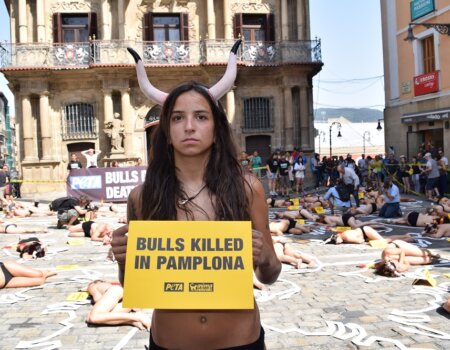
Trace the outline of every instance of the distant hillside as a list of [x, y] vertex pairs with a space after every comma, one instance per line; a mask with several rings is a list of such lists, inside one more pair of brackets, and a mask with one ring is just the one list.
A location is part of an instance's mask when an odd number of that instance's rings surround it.
[[330, 108], [320, 108], [315, 110], [315, 121], [326, 121], [330, 118], [337, 118], [342, 116], [352, 122], [377, 122], [378, 120], [383, 118], [383, 112], [377, 109], [363, 108], [359, 109], [355, 108], [340, 108], [336, 109]]

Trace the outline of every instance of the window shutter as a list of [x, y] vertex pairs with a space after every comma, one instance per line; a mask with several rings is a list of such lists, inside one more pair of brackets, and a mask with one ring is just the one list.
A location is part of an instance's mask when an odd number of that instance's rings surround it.
[[61, 43], [62, 41], [62, 22], [61, 13], [54, 13], [53, 16], [53, 42], [56, 43]]
[[271, 41], [271, 42], [275, 41], [275, 36], [274, 19], [274, 15], [270, 13], [268, 14], [266, 14], [266, 31], [265, 36], [266, 41]]
[[144, 20], [143, 33], [143, 37], [144, 41], [154, 41], [153, 28], [153, 13], [151, 12], [149, 12], [144, 14]]
[[188, 13], [181, 13], [180, 18], [180, 40], [183, 41], [189, 41], [189, 30]]
[[242, 27], [243, 23], [243, 14], [241, 13], [236, 13], [234, 19], [234, 37], [237, 38], [239, 37], [239, 33], [242, 37], [243, 35]]
[[88, 29], [89, 35], [92, 39], [93, 38], [95, 34], [95, 37], [97, 40], [98, 38], [97, 25], [97, 17], [96, 13], [89, 13], [88, 16]]

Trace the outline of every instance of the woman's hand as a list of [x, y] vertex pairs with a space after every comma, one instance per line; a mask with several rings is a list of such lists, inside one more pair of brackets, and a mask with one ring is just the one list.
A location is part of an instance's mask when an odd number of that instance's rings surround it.
[[126, 224], [113, 231], [112, 236], [111, 244], [113, 253], [115, 258], [118, 263], [120, 269], [123, 271], [125, 267], [126, 255], [127, 242], [128, 238], [126, 234], [128, 233], [128, 224]]

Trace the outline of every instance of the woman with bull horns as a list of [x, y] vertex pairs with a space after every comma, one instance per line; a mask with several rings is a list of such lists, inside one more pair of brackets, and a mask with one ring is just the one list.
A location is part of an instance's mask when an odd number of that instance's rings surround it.
[[[166, 94], [153, 87], [148, 80], [140, 57], [134, 51], [129, 50], [135, 59], [139, 85], [146, 96], [163, 106], [159, 125], [154, 132], [152, 140], [152, 153], [144, 184], [135, 188], [128, 198], [128, 220], [229, 221], [252, 221], [252, 233], [253, 266], [257, 279], [264, 283], [273, 283], [278, 277], [281, 267], [274, 250], [268, 226], [268, 211], [262, 184], [253, 174], [243, 172], [237, 158], [237, 151], [232, 139], [230, 125], [218, 100], [232, 87], [237, 72], [236, 55], [240, 40], [232, 48], [226, 73], [216, 85], [210, 88], [196, 82], [190, 82], [176, 87], [170, 94]], [[153, 314], [150, 338], [150, 349], [264, 349], [264, 331], [261, 326], [258, 308], [255, 301], [253, 310], [170, 310], [156, 309]], [[128, 228], [126, 224], [114, 232], [112, 246], [114, 254], [119, 264], [120, 276], [123, 280]]]

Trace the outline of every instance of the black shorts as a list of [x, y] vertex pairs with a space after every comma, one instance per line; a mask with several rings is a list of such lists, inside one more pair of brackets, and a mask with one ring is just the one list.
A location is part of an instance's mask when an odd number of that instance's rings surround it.
[[[254, 342], [250, 344], [227, 348], [217, 349], [220, 350], [263, 350], [265, 349], [264, 338], [265, 333], [263, 328], [261, 327], [260, 335], [258, 339]], [[153, 340], [151, 332], [150, 333], [150, 343], [149, 350], [168, 350], [165, 348], [163, 348], [157, 345]]]

